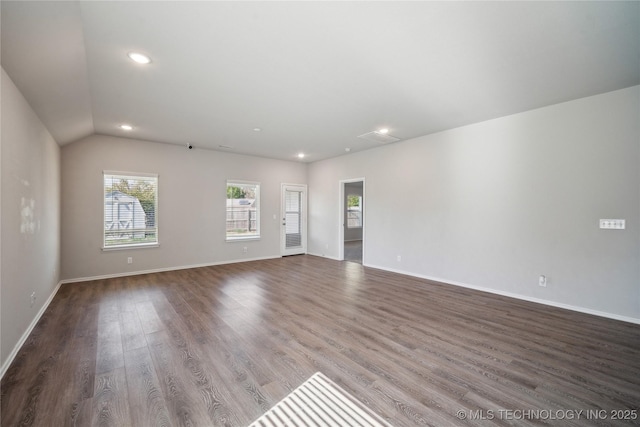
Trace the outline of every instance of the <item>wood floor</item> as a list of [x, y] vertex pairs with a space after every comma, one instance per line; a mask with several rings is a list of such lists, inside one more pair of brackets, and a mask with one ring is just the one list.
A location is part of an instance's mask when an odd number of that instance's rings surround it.
[[394, 426], [519, 425], [628, 425], [640, 423], [640, 326], [577, 313], [381, 271], [350, 262], [339, 262], [310, 255], [63, 285], [1, 382], [1, 426], [246, 426], [319, 370]]

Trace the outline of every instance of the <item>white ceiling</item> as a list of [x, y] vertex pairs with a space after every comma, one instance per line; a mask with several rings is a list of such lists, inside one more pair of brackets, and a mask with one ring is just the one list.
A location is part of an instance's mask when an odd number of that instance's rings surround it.
[[[301, 151], [307, 155], [304, 162], [323, 159], [378, 146], [356, 136], [384, 127], [390, 128], [390, 135], [406, 139], [578, 98], [640, 84], [640, 2], [162, 2], [56, 2], [1, 1], [2, 65], [61, 146], [94, 133], [120, 136], [291, 160]], [[126, 58], [131, 50], [149, 54], [154, 62], [144, 67]], [[136, 128], [127, 134], [117, 126], [125, 121]]]

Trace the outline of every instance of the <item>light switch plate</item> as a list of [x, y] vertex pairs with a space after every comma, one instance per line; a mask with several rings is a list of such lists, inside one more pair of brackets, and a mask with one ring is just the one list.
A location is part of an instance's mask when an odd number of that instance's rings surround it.
[[625, 229], [625, 220], [623, 219], [600, 219], [599, 225], [600, 224], [600, 229]]

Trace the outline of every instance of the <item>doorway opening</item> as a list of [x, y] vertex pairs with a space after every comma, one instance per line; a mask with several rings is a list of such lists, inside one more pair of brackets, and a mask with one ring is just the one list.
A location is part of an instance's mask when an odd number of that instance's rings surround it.
[[364, 257], [365, 215], [365, 203], [364, 178], [348, 180], [340, 181], [340, 206], [341, 218], [339, 259], [362, 264]]

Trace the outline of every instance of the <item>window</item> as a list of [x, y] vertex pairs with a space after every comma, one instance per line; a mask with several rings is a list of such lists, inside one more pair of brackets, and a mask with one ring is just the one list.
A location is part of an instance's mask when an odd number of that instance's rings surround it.
[[154, 245], [158, 245], [157, 199], [158, 175], [130, 174], [104, 172], [104, 249]]
[[347, 195], [347, 228], [362, 228], [362, 197], [358, 195]]
[[227, 181], [226, 216], [226, 240], [230, 241], [244, 239], [255, 239], [260, 238], [260, 230], [259, 199], [260, 187], [259, 183], [242, 181]]

